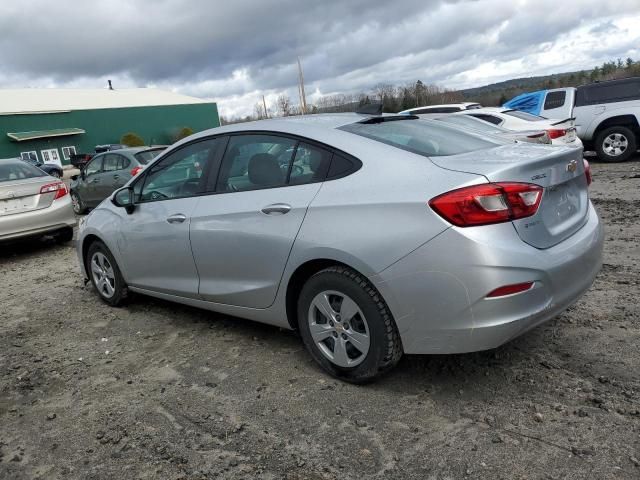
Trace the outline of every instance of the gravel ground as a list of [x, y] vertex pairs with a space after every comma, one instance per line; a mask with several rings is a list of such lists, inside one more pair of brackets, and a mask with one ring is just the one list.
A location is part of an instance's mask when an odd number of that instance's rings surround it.
[[315, 367], [294, 333], [140, 296], [121, 309], [108, 308], [80, 279], [73, 247], [44, 243], [0, 249], [0, 479], [42, 478], [197, 479], [209, 478], [252, 479], [447, 479], [470, 478], [511, 479], [640, 479], [640, 286], [640, 161], [617, 165], [593, 164], [592, 197], [607, 226], [605, 264], [592, 289], [578, 303], [552, 321], [498, 349], [477, 354], [405, 357], [394, 371], [377, 383], [359, 387], [334, 381]]

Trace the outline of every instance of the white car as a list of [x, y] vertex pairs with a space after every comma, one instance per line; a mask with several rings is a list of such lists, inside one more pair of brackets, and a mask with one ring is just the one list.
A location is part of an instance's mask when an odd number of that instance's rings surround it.
[[436, 105], [432, 105], [414, 108], [401, 111], [399, 114], [406, 115], [437, 114], [452, 113], [475, 109], [482, 108], [481, 104], [477, 103], [466, 102], [466, 103]]
[[582, 147], [582, 143], [576, 133], [575, 122], [572, 118], [560, 121], [549, 119], [518, 110], [501, 108], [502, 107], [483, 107], [477, 109], [461, 111], [457, 114], [471, 116], [513, 131], [546, 130], [554, 145], [564, 145], [574, 147]]

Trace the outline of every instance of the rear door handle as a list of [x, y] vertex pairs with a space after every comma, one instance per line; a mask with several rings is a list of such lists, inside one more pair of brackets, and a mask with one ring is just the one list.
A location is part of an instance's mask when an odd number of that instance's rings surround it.
[[119, 174], [114, 174], [113, 177], [114, 179], [118, 179], [120, 177]]
[[287, 204], [283, 203], [276, 203], [264, 207], [260, 210], [264, 213], [268, 215], [277, 214], [286, 214], [291, 210], [291, 206]]
[[178, 223], [182, 223], [187, 219], [186, 215], [182, 214], [176, 214], [172, 215], [166, 219], [167, 222], [173, 224]]

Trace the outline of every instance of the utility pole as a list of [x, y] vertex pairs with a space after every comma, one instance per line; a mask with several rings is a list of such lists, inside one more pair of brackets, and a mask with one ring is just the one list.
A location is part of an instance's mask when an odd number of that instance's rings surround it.
[[262, 97], [264, 109], [265, 118], [269, 118], [268, 112], [264, 95], [262, 95]]
[[297, 58], [298, 69], [299, 77], [299, 90], [301, 109], [303, 114], [307, 113], [306, 97], [304, 87], [304, 80], [302, 68], [299, 56]]

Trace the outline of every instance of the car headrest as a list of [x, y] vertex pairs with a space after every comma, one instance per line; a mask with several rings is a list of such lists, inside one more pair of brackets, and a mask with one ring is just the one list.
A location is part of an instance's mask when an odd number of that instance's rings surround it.
[[281, 184], [283, 180], [283, 175], [277, 160], [276, 157], [268, 153], [260, 153], [252, 156], [248, 165], [248, 174], [250, 182], [255, 185], [264, 186], [271, 186]]

